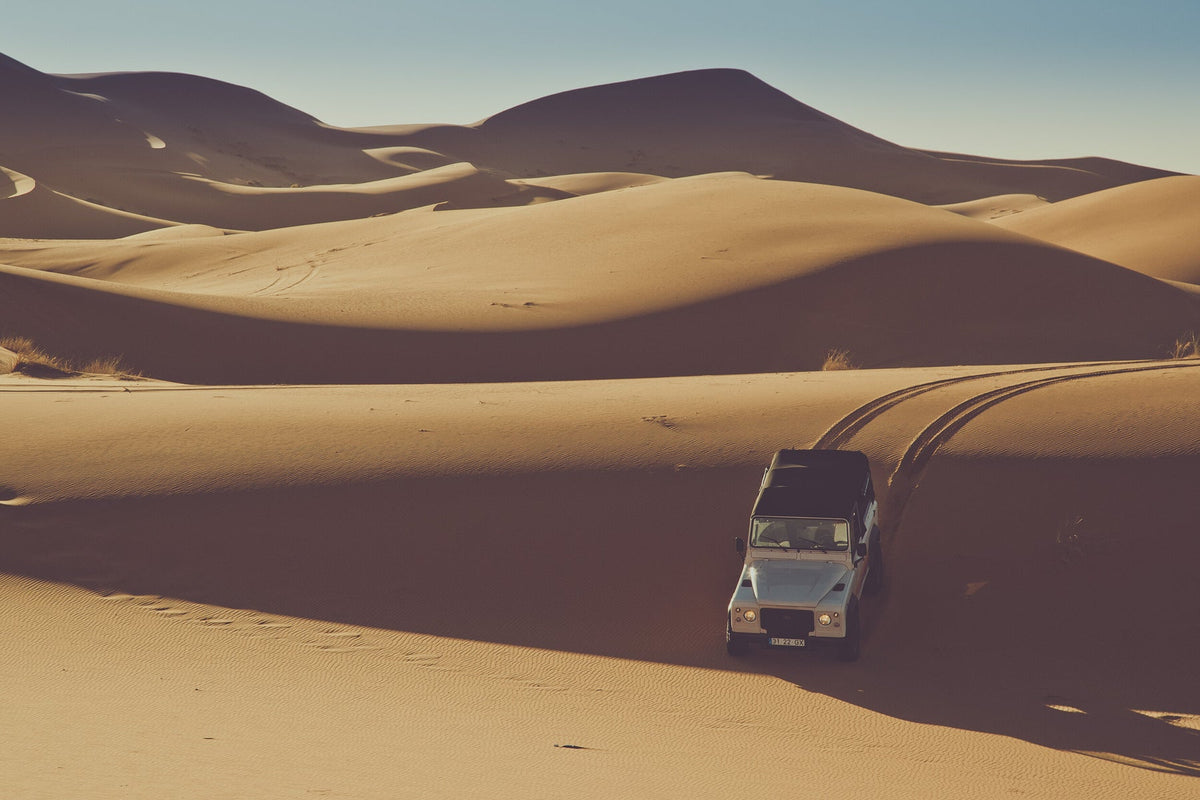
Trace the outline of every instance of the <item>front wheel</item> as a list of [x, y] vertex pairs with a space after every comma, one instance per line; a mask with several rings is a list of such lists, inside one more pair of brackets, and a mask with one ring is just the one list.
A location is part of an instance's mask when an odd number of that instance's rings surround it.
[[858, 607], [853, 605], [848, 611], [846, 617], [846, 636], [838, 645], [838, 660], [845, 662], [852, 662], [858, 660], [860, 653], [861, 630]]
[[727, 653], [732, 656], [739, 657], [746, 655], [749, 649], [749, 644], [742, 636], [732, 633], [731, 625], [727, 620], [726, 645]]

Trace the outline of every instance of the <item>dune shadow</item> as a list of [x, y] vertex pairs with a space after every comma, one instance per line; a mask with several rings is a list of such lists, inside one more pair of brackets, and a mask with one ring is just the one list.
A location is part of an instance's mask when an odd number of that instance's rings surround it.
[[[863, 659], [846, 666], [825, 653], [760, 652], [739, 660], [724, 654], [722, 618], [740, 564], [730, 539], [741, 532], [760, 474], [758, 467], [429, 477], [372, 484], [52, 504], [0, 509], [0, 570], [107, 591], [161, 595], [217, 605], [368, 627], [775, 676], [803, 688], [901, 719], [1008, 736], [1045, 746], [1181, 775], [1200, 776], [1200, 694], [1193, 678], [1200, 666], [1200, 599], [1187, 578], [1198, 547], [1168, 544], [1188, 559], [1159, 560], [1153, 582], [1145, 580], [1145, 557], [1130, 570], [1112, 553], [1096, 555], [1086, 569], [1056, 563], [1053, 540], [1035, 555], [1049, 566], [1022, 570], [1010, 542], [993, 554], [976, 545], [947, 548], [944, 539], [959, 521], [995, 487], [986, 485], [939, 507], [914, 505], [892, 543], [890, 586], [868, 609]], [[1124, 610], [1128, 593], [1163, 580], [1181, 582], [1166, 595], [1175, 613], [1131, 631], [1139, 612]], [[1181, 484], [1169, 481], [1159, 491], [1179, 504]], [[985, 586], [964, 599], [964, 582], [973, 577]], [[1121, 599], [1104, 595], [1122, 575]], [[1010, 521], [1012, 513], [986, 525], [989, 531]]]
[[[214, 304], [192, 295], [0, 265], [0, 314], [7, 332], [31, 338], [44, 348], [82, 362], [119, 354], [130, 369], [151, 377], [194, 384], [345, 383], [433, 383], [562, 380], [714, 374], [742, 374], [819, 369], [832, 347], [848, 350], [862, 366], [1035, 363], [1160, 357], [1182, 332], [1196, 327], [1200, 300], [1148, 276], [1085, 256], [1024, 243], [978, 245], [951, 242], [901, 247], [840, 262], [835, 268], [797, 275], [778, 283], [613, 319], [525, 328], [498, 316], [492, 330], [410, 328], [401, 316], [384, 328], [375, 323], [334, 324], [319, 304], [282, 314], [277, 302], [265, 297], [229, 298]], [[1075, 296], [1079, 285], [1091, 286], [1087, 301], [1064, 310], [1060, 297]], [[919, 296], [910, 293], [911, 286], [927, 287]]]

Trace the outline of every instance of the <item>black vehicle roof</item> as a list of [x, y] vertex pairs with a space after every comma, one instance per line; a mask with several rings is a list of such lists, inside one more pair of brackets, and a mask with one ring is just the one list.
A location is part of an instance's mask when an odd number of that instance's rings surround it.
[[775, 454], [753, 509], [752, 516], [787, 516], [849, 519], [855, 506], [866, 493], [870, 478], [868, 458], [862, 452], [833, 450], [780, 450]]

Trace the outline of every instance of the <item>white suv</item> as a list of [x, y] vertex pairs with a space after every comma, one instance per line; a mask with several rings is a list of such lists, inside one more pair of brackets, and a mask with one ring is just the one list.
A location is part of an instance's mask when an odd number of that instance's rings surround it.
[[856, 661], [861, 647], [860, 598], [882, 588], [883, 564], [875, 495], [866, 456], [860, 452], [831, 450], [780, 450], [765, 472], [751, 517], [748, 539], [736, 538], [737, 551], [745, 558], [742, 572], [728, 607], [726, 641], [730, 655], [744, 655], [753, 644], [773, 648], [805, 648], [818, 643], [835, 644], [841, 661]]

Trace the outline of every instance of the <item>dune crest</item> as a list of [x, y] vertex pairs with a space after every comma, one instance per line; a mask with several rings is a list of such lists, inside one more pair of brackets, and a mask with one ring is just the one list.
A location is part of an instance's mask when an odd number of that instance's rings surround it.
[[937, 206], [945, 210], [975, 219], [990, 221], [1047, 205], [1049, 201], [1039, 196], [1027, 194], [1011, 194]]
[[499, 167], [525, 177], [580, 172], [635, 171], [669, 177], [723, 171], [744, 171], [784, 179], [854, 187], [930, 203], [962, 202], [999, 194], [1030, 193], [1053, 200], [1171, 173], [1098, 159], [1063, 162], [1015, 162], [919, 151], [888, 142], [801, 103], [742, 70], [715, 69], [684, 72], [561, 92], [503, 111], [474, 125], [479, 135], [450, 137], [444, 128], [413, 135], [414, 141], [428, 140], [438, 151], [459, 153], [464, 159]]

